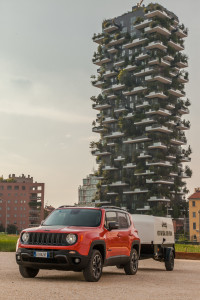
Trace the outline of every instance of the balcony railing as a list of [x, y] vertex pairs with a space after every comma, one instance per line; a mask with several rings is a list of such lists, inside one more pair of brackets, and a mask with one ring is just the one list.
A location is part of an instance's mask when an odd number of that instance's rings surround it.
[[169, 199], [165, 197], [164, 197], [160, 196], [162, 197], [157, 196], [153, 196], [151, 197], [146, 201], [151, 202], [170, 202], [170, 199]]
[[132, 163], [128, 163], [122, 167], [126, 169], [131, 169], [136, 167], [136, 164]]
[[144, 32], [147, 33], [153, 33], [155, 32], [163, 35], [168, 36], [172, 33], [164, 27], [159, 25], [158, 26], [152, 27], [148, 27], [144, 29]]
[[123, 141], [124, 144], [128, 144], [135, 143], [145, 142], [150, 140], [151, 139], [146, 136], [140, 136], [142, 137], [138, 137], [131, 139], [133, 138], [128, 138], [127, 140]]
[[111, 107], [111, 105], [107, 103], [103, 103], [105, 104], [93, 104], [93, 109], [100, 110], [106, 109]]
[[153, 144], [148, 146], [149, 149], [167, 149], [167, 146], [164, 144], [160, 142], [156, 142], [158, 143], [153, 143]]
[[157, 75], [153, 76], [154, 75], [149, 75], [145, 77], [145, 80], [148, 81], [157, 81], [167, 84], [171, 84], [172, 82], [173, 81], [169, 78], [165, 77], [161, 75]]
[[148, 98], [157, 98], [166, 99], [169, 97], [167, 96], [161, 91], [153, 91], [155, 92], [151, 92], [147, 95], [145, 96]]
[[104, 32], [108, 33], [114, 31], [118, 30], [120, 28], [118, 26], [114, 24], [110, 24], [109, 26], [104, 28]]
[[162, 58], [161, 59], [157, 58], [152, 58], [154, 59], [149, 60], [148, 64], [151, 65], [158, 65], [162, 66], [167, 67], [171, 66], [171, 63], [169, 61], [165, 60]]
[[149, 50], [156, 48], [162, 50], [166, 50], [167, 49], [167, 45], [166, 47], [161, 41], [152, 41], [154, 42], [150, 42], [146, 47], [146, 49], [150, 49]]
[[135, 39], [130, 43], [124, 45], [124, 48], [129, 49], [127, 48], [131, 48], [142, 44], [148, 40], [147, 38], [137, 38]]
[[156, 162], [146, 162], [146, 166], [158, 166], [167, 167], [171, 167], [172, 165], [170, 162], [166, 161], [158, 161]]
[[183, 97], [184, 95], [180, 90], [176, 90], [172, 88], [168, 90], [169, 93], [177, 97]]
[[166, 133], [170, 133], [174, 132], [167, 127], [160, 125], [151, 125], [153, 126], [149, 126], [144, 129], [148, 132], [150, 132], [155, 131], [156, 133], [156, 131]]
[[157, 17], [170, 19], [170, 18], [166, 12], [164, 11], [158, 10], [155, 10], [151, 11], [145, 14], [146, 19], [147, 18], [150, 18]]
[[141, 29], [144, 28], [149, 25], [152, 21], [152, 19], [147, 19], [143, 21], [138, 24], [136, 24], [133, 26], [137, 29]]
[[155, 110], [151, 109], [145, 112], [146, 115], [155, 115], [170, 116], [171, 114], [172, 113], [168, 110], [161, 108], [157, 109], [159, 110]]
[[124, 136], [124, 133], [120, 132], [113, 132], [110, 134], [103, 137], [106, 138], [116, 138]]
[[157, 121], [151, 118], [147, 118], [145, 119], [144, 119], [140, 121], [134, 122], [134, 125], [138, 125], [149, 124], [156, 122]]
[[175, 49], [176, 51], [180, 51], [184, 50], [184, 46], [182, 46], [178, 43], [176, 43], [171, 40], [169, 42], [168, 40], [168, 45]]
[[147, 87], [139, 86], [134, 88], [130, 91], [125, 91], [124, 90], [123, 95], [127, 95], [125, 96], [136, 94], [143, 91], [147, 90]]

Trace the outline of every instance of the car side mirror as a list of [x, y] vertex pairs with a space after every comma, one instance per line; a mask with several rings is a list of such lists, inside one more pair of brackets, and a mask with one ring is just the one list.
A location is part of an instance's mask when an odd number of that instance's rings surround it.
[[109, 223], [109, 231], [113, 230], [114, 229], [119, 229], [119, 223], [117, 222], [113, 222], [115, 221]]

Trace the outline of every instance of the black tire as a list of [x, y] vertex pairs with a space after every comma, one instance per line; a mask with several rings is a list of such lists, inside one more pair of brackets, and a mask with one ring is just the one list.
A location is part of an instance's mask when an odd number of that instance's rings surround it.
[[103, 261], [101, 253], [97, 250], [93, 250], [89, 259], [87, 266], [83, 271], [83, 274], [86, 281], [92, 282], [96, 282], [101, 278], [103, 265]]
[[171, 251], [169, 256], [168, 259], [165, 260], [165, 267], [167, 271], [172, 271], [174, 268], [174, 255], [172, 251]]
[[134, 247], [131, 251], [130, 255], [130, 259], [128, 263], [124, 266], [124, 270], [127, 276], [128, 275], [135, 275], [137, 273], [138, 267], [138, 261], [139, 259], [138, 254], [135, 248]]
[[39, 269], [35, 269], [26, 267], [20, 265], [19, 267], [20, 275], [21, 273], [22, 277], [27, 278], [34, 278], [36, 275], [37, 277], [37, 275], [39, 271]]

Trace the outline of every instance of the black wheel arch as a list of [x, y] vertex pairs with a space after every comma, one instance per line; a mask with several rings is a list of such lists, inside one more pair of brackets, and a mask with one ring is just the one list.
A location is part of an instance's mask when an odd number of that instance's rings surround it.
[[106, 258], [106, 245], [105, 241], [101, 240], [96, 240], [92, 242], [90, 248], [89, 253], [89, 257], [94, 249], [96, 250], [100, 250], [99, 251], [101, 254], [103, 261], [104, 262]]
[[131, 250], [132, 248], [136, 249], [137, 253], [138, 253], [138, 257], [140, 257], [140, 255], [141, 245], [139, 240], [136, 240], [132, 242]]

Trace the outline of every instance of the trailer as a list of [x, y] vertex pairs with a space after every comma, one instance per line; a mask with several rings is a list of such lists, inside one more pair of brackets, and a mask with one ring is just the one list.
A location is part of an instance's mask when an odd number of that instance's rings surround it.
[[138, 234], [140, 238], [141, 242], [141, 246], [140, 259], [152, 258], [155, 260], [165, 263], [165, 267], [167, 271], [172, 271], [174, 267], [175, 249], [174, 230], [172, 220], [171, 218], [159, 217], [151, 216], [149, 215], [133, 214], [132, 217], [135, 228], [138, 230]]

